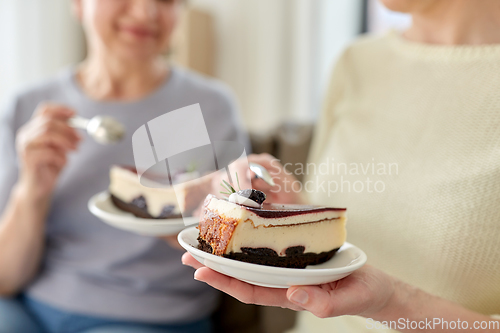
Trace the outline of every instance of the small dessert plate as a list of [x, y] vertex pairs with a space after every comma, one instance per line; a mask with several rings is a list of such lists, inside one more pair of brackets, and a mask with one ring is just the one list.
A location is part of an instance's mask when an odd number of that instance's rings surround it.
[[[186, 228], [183, 218], [169, 219], [151, 219], [139, 218], [130, 213], [122, 211], [116, 207], [111, 200], [110, 194], [106, 191], [104, 191], [93, 196], [88, 203], [88, 208], [91, 213], [107, 224], [117, 228], [138, 234], [148, 236], [162, 236], [175, 235]], [[191, 225], [197, 223], [198, 219], [197, 217], [186, 218], [187, 223]]]
[[367, 256], [362, 250], [351, 244], [346, 242], [330, 260], [321, 264], [308, 266], [304, 269], [273, 267], [243, 262], [214, 255], [198, 249], [198, 243], [197, 239], [199, 232], [195, 227], [190, 227], [180, 232], [178, 236], [178, 241], [182, 247], [188, 251], [194, 258], [204, 265], [218, 272], [254, 285], [272, 288], [287, 288], [294, 285], [316, 285], [335, 281], [344, 278], [363, 266], [367, 260]]

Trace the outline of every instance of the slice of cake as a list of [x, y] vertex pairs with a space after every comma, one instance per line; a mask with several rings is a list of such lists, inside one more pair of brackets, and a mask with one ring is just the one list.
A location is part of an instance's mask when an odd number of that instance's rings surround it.
[[258, 190], [244, 190], [233, 194], [228, 199], [220, 199], [212, 195], [208, 195], [205, 200], [199, 226], [198, 247], [202, 250], [220, 256], [241, 261], [271, 266], [294, 268], [304, 268], [308, 265], [319, 264], [329, 260], [345, 242], [346, 236], [345, 224], [346, 220], [346, 209], [301, 205], [263, 204]]
[[129, 212], [140, 218], [169, 219], [182, 217], [182, 213], [187, 217], [196, 208], [203, 199], [208, 190], [205, 190], [206, 185], [202, 179], [196, 179], [196, 175], [183, 174], [179, 175], [186, 183], [178, 186], [176, 191], [172, 186], [164, 185], [169, 183], [169, 179], [161, 179], [143, 178], [141, 185], [135, 168], [123, 166], [113, 166], [110, 170], [110, 184], [108, 190], [111, 195], [112, 201], [116, 207], [124, 211]]

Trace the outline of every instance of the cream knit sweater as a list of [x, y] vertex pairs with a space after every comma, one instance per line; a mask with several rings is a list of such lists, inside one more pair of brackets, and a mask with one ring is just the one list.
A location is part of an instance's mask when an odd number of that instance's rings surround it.
[[[367, 253], [370, 264], [428, 292], [456, 302], [472, 310], [491, 315], [500, 313], [500, 45], [484, 46], [430, 46], [406, 41], [394, 31], [382, 37], [366, 37], [356, 42], [345, 51], [335, 70], [323, 113], [317, 130], [310, 161], [316, 163], [316, 173], [310, 165], [306, 186], [311, 202], [348, 208], [348, 241], [360, 247]], [[366, 319], [358, 317], [346, 317], [322, 320], [306, 313], [301, 313], [297, 330], [303, 332], [374, 332], [365, 328]]]

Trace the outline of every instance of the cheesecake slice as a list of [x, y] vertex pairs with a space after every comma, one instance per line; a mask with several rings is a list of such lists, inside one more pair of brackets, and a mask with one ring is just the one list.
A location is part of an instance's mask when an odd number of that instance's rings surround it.
[[199, 226], [198, 248], [202, 250], [219, 256], [251, 263], [280, 267], [297, 268], [304, 268], [308, 265], [319, 264], [329, 260], [346, 241], [346, 208], [333, 208], [303, 205], [289, 205], [261, 203], [254, 205], [239, 204], [243, 200], [234, 200], [220, 199], [212, 195], [208, 195], [205, 200]]
[[144, 186], [140, 182], [135, 168], [120, 166], [112, 166], [110, 170], [110, 184], [108, 190], [111, 195], [112, 201], [116, 207], [124, 211], [131, 213], [140, 218], [153, 218], [157, 219], [176, 218], [181, 217], [181, 209], [177, 200], [175, 190], [170, 186], [163, 186], [151, 179], [146, 180], [150, 183], [151, 187]]
[[207, 181], [196, 177], [199, 175], [186, 173], [176, 176], [179, 180], [182, 176], [183, 183], [177, 186], [176, 191], [169, 183], [169, 179], [157, 177], [154, 180], [152, 177], [148, 178], [143, 175], [142, 184], [140, 181], [135, 168], [124, 166], [112, 166], [110, 170], [110, 184], [108, 190], [111, 196], [112, 201], [115, 206], [120, 209], [141, 218], [156, 219], [169, 219], [182, 217], [182, 215], [189, 216], [195, 208], [199, 206], [207, 192]]

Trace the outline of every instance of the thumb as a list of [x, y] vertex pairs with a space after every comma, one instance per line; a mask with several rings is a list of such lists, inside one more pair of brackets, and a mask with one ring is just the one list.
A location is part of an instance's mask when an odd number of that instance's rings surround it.
[[331, 294], [331, 290], [327, 290], [317, 286], [302, 286], [298, 287], [292, 287], [287, 290], [287, 298], [293, 303], [321, 318], [325, 318], [334, 316], [333, 295]]

